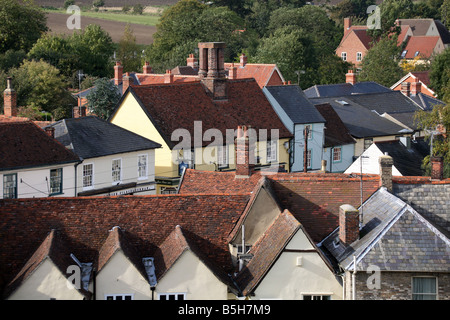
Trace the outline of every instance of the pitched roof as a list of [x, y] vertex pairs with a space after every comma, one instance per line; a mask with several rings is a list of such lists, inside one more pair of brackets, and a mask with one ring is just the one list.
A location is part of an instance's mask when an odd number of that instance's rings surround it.
[[324, 248], [333, 254], [345, 270], [354, 270], [353, 257], [356, 257], [357, 270], [365, 270], [370, 265], [378, 265], [382, 270], [395, 271], [435, 271], [448, 272], [450, 264], [450, 256], [449, 252], [450, 242], [448, 238], [440, 232], [420, 214], [399, 198], [382, 188], [363, 204], [363, 226], [360, 232], [360, 238], [347, 247], [338, 241], [338, 230], [334, 231], [323, 243]]
[[73, 150], [78, 156], [84, 159], [129, 152], [159, 148], [161, 145], [125, 129], [94, 116], [89, 116], [85, 117], [65, 119], [50, 125], [55, 128], [55, 138], [62, 144], [68, 148]]
[[356, 141], [352, 138], [350, 133], [344, 124], [330, 104], [321, 104], [314, 106], [321, 114], [326, 120], [324, 133], [325, 135], [324, 147], [330, 147], [356, 143]]
[[31, 121], [22, 121], [20, 122], [8, 122], [0, 123], [0, 135], [2, 139], [0, 143], [0, 170], [10, 170], [14, 169], [35, 167], [39, 166], [72, 163], [78, 162], [80, 158], [46, 133], [39, 127]]
[[[0, 267], [3, 281], [10, 282], [19, 272], [51, 229], [58, 230], [62, 234], [70, 251], [81, 261], [93, 263], [94, 267], [99, 267], [99, 253], [107, 238], [112, 227], [117, 226], [126, 231], [127, 243], [138, 250], [139, 258], [154, 256], [157, 249], [178, 224], [198, 238], [197, 245], [207, 257], [226, 272], [233, 270], [227, 240], [228, 235], [232, 230], [247, 204], [250, 195], [211, 195], [122, 196], [118, 197], [38, 198], [28, 199], [0, 200], [0, 230], [9, 230], [0, 234]], [[6, 283], [0, 283], [1, 289]]]
[[410, 37], [404, 50], [406, 51], [404, 58], [409, 59], [413, 59], [417, 56], [424, 58], [430, 58], [433, 53], [436, 46], [440, 38], [441, 37], [435, 36], [414, 36]]
[[245, 296], [253, 291], [264, 277], [272, 265], [274, 265], [278, 257], [295, 234], [301, 227], [300, 223], [295, 218], [288, 210], [283, 210], [278, 216], [268, 229], [264, 233], [256, 243], [252, 247], [249, 253], [252, 257], [248, 264], [237, 274], [236, 281]]
[[[224, 138], [227, 130], [234, 130], [241, 125], [247, 125], [256, 130], [263, 129], [269, 130], [267, 135], [270, 139], [271, 129], [278, 129], [279, 138], [288, 138], [292, 136], [278, 117], [254, 79], [244, 80], [227, 80], [227, 101], [215, 101], [207, 93], [201, 82], [193, 82], [181, 84], [170, 84], [152, 85], [130, 86], [128, 90], [137, 100], [167, 143], [172, 149], [176, 144], [171, 139], [172, 133], [180, 129], [186, 129], [190, 134], [193, 146], [195, 121], [201, 121], [202, 135], [206, 130], [215, 128], [221, 132]], [[202, 139], [203, 147], [212, 143]]]
[[282, 85], [280, 86], [269, 86], [264, 88], [264, 91], [269, 93], [276, 101], [292, 121], [294, 124], [315, 123], [322, 123], [326, 121], [321, 114], [307, 98], [300, 87], [297, 85]]
[[320, 97], [328, 97], [349, 95], [369, 93], [375, 93], [388, 92], [393, 91], [388, 88], [381, 85], [375, 82], [368, 81], [366, 82], [358, 82], [354, 84], [348, 83], [333, 84], [323, 85], [315, 85], [309, 88], [304, 90], [305, 95], [309, 98]]
[[227, 70], [233, 66], [237, 67], [236, 68], [236, 75], [237, 79], [244, 79], [251, 78], [255, 79], [258, 84], [261, 88], [271, 85], [283, 85], [284, 80], [276, 64], [245, 63], [244, 65], [239, 64], [235, 63], [225, 63], [223, 67]]

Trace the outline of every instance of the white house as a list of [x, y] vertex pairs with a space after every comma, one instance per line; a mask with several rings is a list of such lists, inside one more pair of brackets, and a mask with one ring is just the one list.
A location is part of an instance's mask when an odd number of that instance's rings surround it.
[[82, 162], [76, 169], [76, 196], [105, 195], [146, 194], [155, 194], [155, 149], [161, 146], [157, 143], [93, 116], [77, 118], [65, 119], [51, 125], [46, 128], [54, 128], [54, 137], [62, 144], [79, 156]]

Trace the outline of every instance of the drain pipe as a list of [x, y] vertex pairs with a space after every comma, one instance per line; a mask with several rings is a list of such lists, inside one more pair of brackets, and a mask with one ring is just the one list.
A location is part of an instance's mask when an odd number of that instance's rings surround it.
[[354, 260], [354, 269], [352, 275], [352, 300], [356, 300], [356, 268], [356, 256], [353, 256]]

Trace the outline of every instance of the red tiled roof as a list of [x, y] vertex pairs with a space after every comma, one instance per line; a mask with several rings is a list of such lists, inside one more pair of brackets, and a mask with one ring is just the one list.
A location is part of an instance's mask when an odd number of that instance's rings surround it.
[[[288, 138], [293, 137], [276, 114], [271, 105], [253, 78], [245, 80], [227, 80], [227, 93], [228, 99], [224, 101], [214, 101], [207, 93], [201, 82], [193, 82], [181, 84], [170, 84], [130, 86], [129, 90], [139, 101], [168, 145], [172, 147], [178, 143], [170, 141], [173, 132], [178, 129], [187, 129], [190, 133], [193, 144], [194, 140], [194, 121], [201, 121], [203, 135], [207, 129], [218, 129], [221, 133], [225, 144], [226, 130], [234, 130], [241, 125], [249, 125], [259, 133], [258, 129], [267, 129], [267, 137], [270, 138], [271, 129], [279, 129], [279, 138]], [[212, 142], [202, 140], [203, 147], [208, 145]]]
[[[85, 197], [71, 198], [45, 198], [0, 200], [0, 234], [0, 270], [2, 274], [1, 280], [9, 283], [19, 272], [25, 263], [33, 254], [51, 229], [58, 230], [63, 236], [68, 248], [81, 262], [92, 262], [97, 269], [99, 253], [107, 238], [110, 230], [115, 226], [119, 226], [126, 232], [129, 245], [139, 250], [140, 257], [152, 257], [159, 246], [177, 225], [195, 235], [199, 240], [197, 244], [207, 257], [214, 259], [214, 263], [227, 272], [233, 269], [226, 239], [245, 208], [249, 199], [248, 195], [166, 195], [160, 196]], [[2, 289], [5, 283], [0, 283]]]
[[430, 83], [429, 74], [430, 71], [412, 71], [414, 72], [410, 72], [413, 76], [417, 78], [419, 81], [423, 83], [427, 86], [429, 86]]
[[405, 56], [406, 59], [414, 59], [417, 53], [422, 58], [429, 58], [432, 54], [440, 37], [436, 36], [413, 36], [410, 37], [406, 46], [404, 50], [408, 50]]
[[[141, 85], [159, 84], [163, 84], [165, 80], [165, 74], [135, 74], [139, 81]], [[173, 78], [174, 83], [180, 83], [198, 81], [198, 76], [186, 75], [177, 75], [175, 74], [173, 75], [174, 79]]]
[[[260, 87], [261, 88], [268, 85], [283, 85], [283, 80], [278, 72], [277, 64], [263, 64], [247, 63], [243, 66], [237, 63], [234, 63], [237, 72], [236, 75], [237, 79], [241, 79], [254, 78]], [[232, 67], [233, 63], [225, 63], [223, 68], [228, 69]]]
[[0, 147], [0, 170], [22, 168], [45, 165], [59, 164], [79, 161], [79, 159], [74, 153], [67, 149], [56, 140], [52, 138], [34, 123], [30, 121], [22, 121], [18, 122], [0, 122], [0, 134], [1, 138]]

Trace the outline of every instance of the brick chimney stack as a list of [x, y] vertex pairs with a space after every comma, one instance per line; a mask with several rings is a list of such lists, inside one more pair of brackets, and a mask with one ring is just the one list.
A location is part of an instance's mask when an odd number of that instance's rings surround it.
[[145, 63], [143, 67], [143, 73], [146, 74], [151, 74], [152, 72], [152, 67], [150, 66], [148, 61], [145, 61]]
[[392, 192], [393, 187], [392, 178], [392, 173], [393, 159], [388, 154], [384, 155], [379, 158], [380, 170], [380, 186], [382, 187], [386, 187], [388, 191]]
[[402, 82], [401, 85], [401, 92], [406, 96], [410, 96], [410, 83], [408, 82]]
[[208, 94], [215, 100], [227, 100], [227, 84], [226, 73], [224, 69], [224, 48], [227, 46], [222, 42], [206, 42], [198, 44], [199, 50], [199, 68], [198, 75]]
[[166, 74], [164, 76], [164, 83], [173, 83], [174, 81], [174, 75], [173, 75], [171, 70], [166, 70]]
[[411, 88], [410, 92], [412, 96], [416, 96], [417, 94], [421, 92], [421, 83], [419, 82], [414, 82], [410, 84]]
[[56, 137], [55, 136], [55, 128], [51, 126], [47, 127], [45, 127], [45, 131], [49, 137], [50, 136], [52, 138]]
[[443, 158], [441, 157], [437, 157], [433, 156], [430, 160], [431, 160], [431, 179], [434, 180], [442, 180], [443, 178]]
[[252, 171], [254, 164], [254, 144], [250, 143], [249, 132], [249, 128], [245, 126], [238, 126], [237, 131], [237, 137], [235, 140], [235, 145], [236, 169], [235, 178], [247, 178], [251, 176]]
[[17, 94], [15, 90], [13, 89], [12, 84], [12, 78], [8, 76], [7, 81], [7, 87], [4, 92], [4, 115], [7, 116], [12, 117], [16, 117], [18, 113], [17, 108]]
[[187, 59], [187, 66], [189, 66], [193, 68], [194, 69], [198, 69], [198, 61], [194, 56], [194, 54], [189, 54], [189, 57]]
[[119, 61], [117, 61], [115, 67], [114, 65], [115, 76], [114, 81], [115, 85], [120, 85], [122, 82], [123, 71], [123, 67]]
[[352, 84], [352, 85], [356, 83], [356, 74], [352, 71], [354, 70], [348, 70], [348, 73], [346, 75], [346, 83], [348, 83]]
[[359, 239], [359, 211], [352, 206], [348, 204], [344, 204], [339, 207], [339, 238], [340, 242], [346, 245], [349, 245], [355, 241]]
[[240, 57], [240, 67], [245, 67], [245, 66], [247, 63], [247, 56], [243, 53]]
[[133, 84], [134, 82], [133, 78], [132, 78], [128, 72], [127, 72], [123, 78], [122, 93], [123, 94], [125, 93], [129, 86]]
[[73, 118], [78, 118], [87, 116], [86, 115], [86, 106], [76, 106], [74, 107], [73, 108]]
[[346, 17], [348, 18], [344, 18], [344, 34], [349, 30], [352, 25], [352, 22], [350, 17]]
[[237, 79], [237, 68], [234, 64], [233, 62], [232, 64], [228, 71], [228, 79], [232, 79], [233, 80]]

